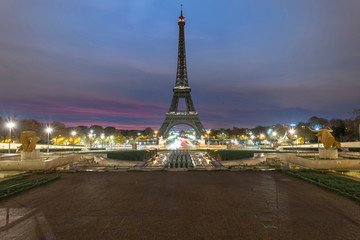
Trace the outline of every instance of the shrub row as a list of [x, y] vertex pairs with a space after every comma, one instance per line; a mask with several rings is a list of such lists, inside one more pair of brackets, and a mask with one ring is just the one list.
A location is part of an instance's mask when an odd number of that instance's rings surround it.
[[117, 151], [103, 152], [108, 154], [108, 158], [115, 159], [133, 161], [145, 161], [154, 156], [157, 152], [156, 150], [121, 150]]

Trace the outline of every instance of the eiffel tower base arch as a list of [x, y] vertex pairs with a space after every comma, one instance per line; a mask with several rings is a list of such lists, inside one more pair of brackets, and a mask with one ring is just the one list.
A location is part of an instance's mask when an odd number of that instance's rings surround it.
[[182, 112], [178, 112], [174, 114], [167, 113], [164, 121], [162, 125], [159, 130], [159, 135], [165, 137], [167, 137], [171, 128], [177, 125], [184, 124], [189, 126], [193, 128], [199, 136], [203, 134], [205, 130], [199, 118], [198, 114], [182, 114]]

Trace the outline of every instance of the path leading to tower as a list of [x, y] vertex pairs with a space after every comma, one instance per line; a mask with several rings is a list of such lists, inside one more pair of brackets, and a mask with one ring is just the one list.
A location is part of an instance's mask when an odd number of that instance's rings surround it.
[[0, 239], [177, 239], [338, 239], [360, 239], [360, 205], [353, 201], [295, 178], [276, 172], [225, 172], [211, 171], [193, 172], [97, 172], [62, 174], [62, 178], [56, 181], [0, 201]]

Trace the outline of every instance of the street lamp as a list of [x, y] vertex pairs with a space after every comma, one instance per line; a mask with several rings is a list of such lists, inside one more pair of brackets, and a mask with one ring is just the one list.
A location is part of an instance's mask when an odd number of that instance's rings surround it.
[[209, 143], [210, 145], [209, 139], [211, 131], [209, 130], [207, 130], [208, 138], [208, 149], [209, 147]]
[[113, 140], [113, 136], [114, 135], [110, 136], [111, 142], [111, 148], [112, 150]]
[[77, 134], [76, 131], [72, 131], [71, 135], [73, 136], [73, 151], [74, 153], [75, 139], [75, 135]]
[[8, 121], [7, 126], [9, 129], [9, 146], [8, 153], [10, 154], [11, 153], [10, 148], [11, 144], [10, 146], [11, 142], [11, 132], [12, 128], [14, 128], [15, 124], [13, 122], [9, 122]]
[[[273, 130], [272, 135], [274, 139], [275, 140], [275, 138], [277, 135], [278, 134], [274, 131]], [[275, 142], [274, 140], [274, 144]]]
[[105, 139], [104, 133], [101, 134], [102, 144], [102, 148], [104, 148], [104, 137]]
[[92, 146], [92, 138], [91, 140], [92, 136], [92, 133], [89, 133], [88, 137], [89, 135], [89, 144], [91, 148]]
[[269, 147], [271, 147], [271, 136], [270, 135], [272, 131], [271, 127], [270, 130], [269, 128], [267, 132], [269, 139]]
[[48, 144], [47, 153], [49, 153], [49, 141], [50, 143], [49, 139], [50, 141], [49, 137], [51, 132], [52, 132], [52, 128], [48, 127], [47, 126], [46, 131], [48, 135]]

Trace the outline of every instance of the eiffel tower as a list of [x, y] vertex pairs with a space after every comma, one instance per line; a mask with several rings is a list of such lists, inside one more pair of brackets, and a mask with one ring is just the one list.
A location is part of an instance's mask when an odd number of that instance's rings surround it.
[[[183, 124], [187, 125], [191, 127], [196, 131], [198, 135], [201, 135], [205, 130], [199, 118], [199, 115], [195, 108], [190, 94], [191, 90], [188, 83], [187, 68], [186, 64], [185, 43], [185, 32], [184, 34], [185, 18], [183, 17], [182, 8], [181, 10], [181, 14], [178, 19], [179, 31], [178, 56], [177, 68], [176, 83], [173, 89], [173, 96], [171, 104], [164, 121], [162, 125], [159, 130], [159, 136], [167, 136], [171, 128], [176, 125]], [[186, 111], [179, 111], [178, 108], [179, 99], [185, 99], [186, 107]]]

